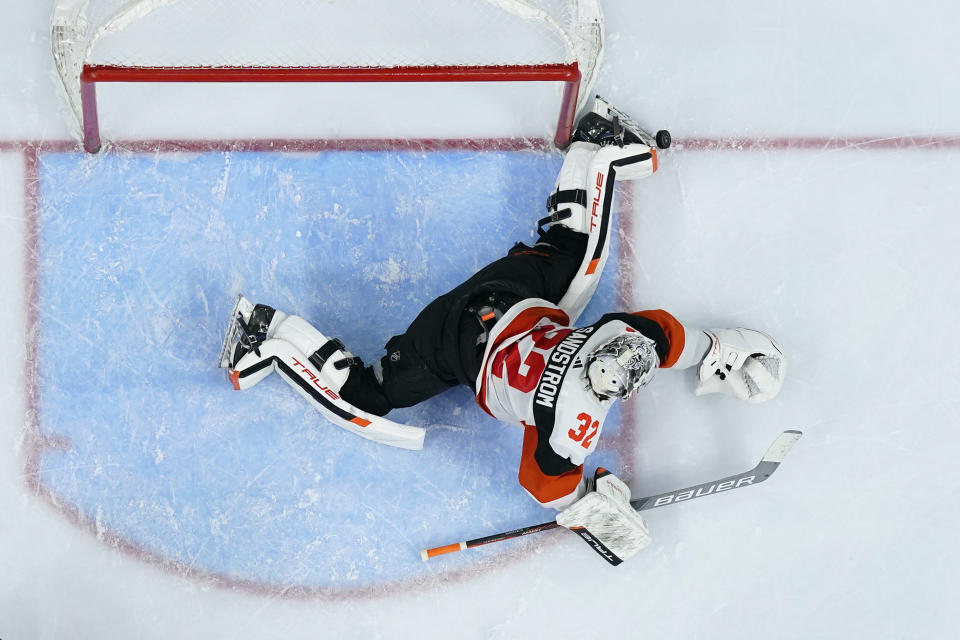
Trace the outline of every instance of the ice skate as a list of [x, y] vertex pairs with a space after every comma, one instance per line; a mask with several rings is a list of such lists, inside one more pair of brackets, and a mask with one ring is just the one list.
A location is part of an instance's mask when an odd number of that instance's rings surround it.
[[614, 107], [598, 94], [592, 110], [581, 118], [572, 136], [572, 141], [583, 141], [603, 146], [615, 144], [621, 147], [626, 144], [641, 143], [653, 148], [667, 149], [671, 143], [671, 137], [668, 131], [660, 129], [655, 136], [650, 134], [625, 113]]
[[267, 338], [267, 332], [276, 312], [272, 307], [258, 304], [254, 305], [240, 293], [232, 309], [222, 345], [218, 364], [219, 368], [231, 368], [247, 353], [251, 351], [257, 352], [259, 347]]

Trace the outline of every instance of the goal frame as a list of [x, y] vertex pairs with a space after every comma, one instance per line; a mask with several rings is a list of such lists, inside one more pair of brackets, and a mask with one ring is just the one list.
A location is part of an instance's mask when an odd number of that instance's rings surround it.
[[86, 152], [97, 153], [101, 148], [96, 86], [99, 83], [309, 83], [404, 82], [558, 82], [563, 84], [562, 95], [554, 141], [557, 146], [564, 147], [569, 143], [580, 93], [581, 73], [578, 62], [567, 63], [522, 65], [352, 67], [273, 67], [269, 66], [247, 67], [151, 67], [84, 64], [80, 77], [80, 92], [83, 144]]

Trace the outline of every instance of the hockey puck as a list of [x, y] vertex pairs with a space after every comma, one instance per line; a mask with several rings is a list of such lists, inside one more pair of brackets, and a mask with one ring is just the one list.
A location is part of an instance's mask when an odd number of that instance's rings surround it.
[[659, 130], [656, 134], [655, 138], [658, 148], [662, 149], [666, 149], [670, 147], [672, 140], [669, 131], [665, 130]]

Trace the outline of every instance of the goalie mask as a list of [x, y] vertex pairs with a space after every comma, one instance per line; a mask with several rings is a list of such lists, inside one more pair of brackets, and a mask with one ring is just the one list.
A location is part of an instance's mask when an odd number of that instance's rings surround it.
[[638, 333], [628, 333], [619, 335], [597, 348], [587, 356], [587, 375], [590, 387], [597, 396], [604, 397], [628, 398], [651, 380], [655, 371], [659, 366], [659, 359], [654, 341]]

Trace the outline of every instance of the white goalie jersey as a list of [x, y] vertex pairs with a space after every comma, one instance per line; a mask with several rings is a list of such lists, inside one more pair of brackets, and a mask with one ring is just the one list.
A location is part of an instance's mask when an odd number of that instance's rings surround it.
[[599, 397], [590, 387], [584, 369], [587, 355], [616, 335], [637, 330], [656, 342], [662, 368], [672, 366], [684, 347], [684, 328], [671, 315], [663, 311], [608, 314], [595, 324], [579, 328], [570, 327], [566, 312], [544, 300], [531, 299], [514, 306], [495, 325], [488, 340], [476, 386], [478, 404], [493, 417], [523, 427], [525, 431], [519, 478], [521, 485], [543, 505], [563, 509], [583, 494], [582, 467], [585, 458], [596, 449], [606, 416], [616, 398]]

